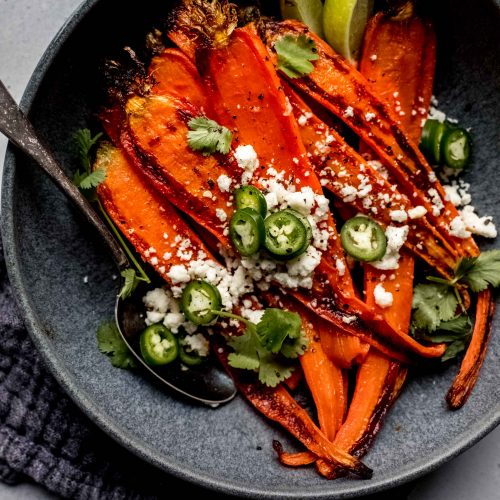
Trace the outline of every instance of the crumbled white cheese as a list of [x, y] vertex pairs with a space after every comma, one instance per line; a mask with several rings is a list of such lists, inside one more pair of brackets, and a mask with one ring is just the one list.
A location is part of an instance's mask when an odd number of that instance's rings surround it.
[[192, 335], [187, 335], [183, 340], [183, 344], [188, 352], [193, 352], [197, 353], [200, 357], [204, 357], [208, 356], [209, 352], [209, 347], [210, 345], [208, 340], [203, 334], [199, 333]]
[[444, 206], [443, 202], [438, 192], [435, 188], [432, 188], [428, 190], [428, 194], [431, 199], [432, 207], [432, 211], [434, 216], [439, 216]]
[[344, 276], [346, 270], [346, 266], [344, 261], [341, 259], [336, 258], [336, 267], [339, 274], [339, 276]]
[[365, 117], [366, 121], [370, 122], [372, 119], [376, 117], [376, 114], [372, 112], [367, 112], [365, 115]]
[[392, 210], [389, 215], [390, 215], [391, 220], [395, 222], [404, 222], [407, 220], [408, 216], [405, 210]]
[[237, 162], [238, 166], [244, 170], [241, 181], [242, 184], [245, 185], [252, 179], [254, 171], [259, 167], [259, 161], [257, 155], [254, 149], [251, 145], [239, 145], [234, 152], [234, 156]]
[[495, 225], [491, 216], [478, 217], [473, 206], [467, 205], [460, 211], [460, 215], [468, 231], [474, 234], [488, 238], [495, 238], [497, 235], [497, 231]]
[[219, 220], [221, 220], [221, 222], [225, 222], [227, 219], [227, 214], [223, 209], [217, 208], [216, 211], [216, 215]]
[[305, 112], [305, 113], [300, 116], [299, 115], [298, 121], [297, 119], [299, 125], [303, 127], [304, 126], [307, 124], [308, 120], [312, 117], [312, 113], [308, 112]]
[[348, 106], [344, 111], [343, 115], [346, 117], [353, 117], [354, 115], [354, 111], [352, 107], [350, 106]]
[[217, 182], [219, 188], [221, 192], [229, 192], [231, 187], [232, 181], [230, 177], [224, 174], [223, 174], [218, 177]]
[[171, 280], [173, 284], [185, 283], [190, 282], [191, 278], [185, 266], [183, 265], [173, 265], [167, 274], [167, 277]]
[[399, 267], [400, 249], [404, 244], [408, 235], [409, 230], [409, 226], [394, 227], [396, 226], [388, 226], [385, 232], [387, 240], [387, 247], [385, 255], [381, 260], [370, 263], [373, 267], [382, 270], [396, 269]]
[[467, 229], [465, 223], [460, 215], [454, 218], [450, 223], [449, 233], [452, 236], [463, 239], [471, 236], [471, 233]]
[[415, 207], [408, 210], [408, 215], [411, 219], [415, 219], [423, 217], [427, 213], [427, 209], [424, 207], [419, 205]]
[[386, 308], [392, 306], [393, 302], [393, 293], [386, 291], [382, 284], [380, 283], [376, 285], [374, 291], [374, 295], [375, 303], [382, 308]]
[[377, 60], [377, 56], [378, 57], [376, 54], [372, 54], [371, 56], [370, 54], [370, 60], [373, 61]]

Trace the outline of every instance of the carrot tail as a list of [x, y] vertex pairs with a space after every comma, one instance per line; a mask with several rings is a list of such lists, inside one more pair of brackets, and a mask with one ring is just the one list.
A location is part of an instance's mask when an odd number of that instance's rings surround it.
[[333, 361], [338, 366], [345, 369], [351, 368], [354, 365], [359, 364], [365, 359], [370, 347], [368, 343], [364, 342], [358, 337], [348, 335], [343, 331], [339, 330], [329, 323], [318, 320], [316, 320], [315, 324], [319, 332], [320, 336], [321, 345], [327, 357]]
[[317, 456], [313, 453], [309, 451], [305, 451], [296, 453], [285, 452], [282, 445], [279, 441], [275, 440], [273, 442], [273, 447], [278, 456], [279, 461], [284, 465], [291, 467], [300, 467], [312, 464], [317, 460]]
[[492, 323], [495, 310], [495, 303], [491, 289], [487, 288], [478, 294], [476, 310], [476, 320], [470, 343], [461, 365], [459, 372], [455, 378], [446, 396], [446, 400], [450, 409], [456, 410], [461, 408], [468, 399], [477, 381], [480, 370], [485, 357], [492, 329]]

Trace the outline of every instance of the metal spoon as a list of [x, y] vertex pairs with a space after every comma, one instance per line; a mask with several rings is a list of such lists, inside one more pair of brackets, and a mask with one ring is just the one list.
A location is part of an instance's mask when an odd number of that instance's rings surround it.
[[[144, 306], [141, 299], [145, 292], [144, 287], [139, 287], [131, 297], [123, 301], [117, 296], [115, 308], [115, 320], [122, 337], [141, 365], [157, 379], [172, 389], [194, 400], [212, 406], [216, 406], [230, 401], [236, 395], [236, 389], [232, 380], [216, 362], [213, 358], [198, 366], [187, 369], [177, 362], [158, 368], [147, 365], [141, 357], [138, 345], [138, 335], [144, 328]], [[79, 190], [65, 174], [51, 153], [38, 138], [32, 125], [23, 114], [2, 82], [0, 80], [0, 131], [14, 144], [37, 163], [52, 179], [55, 183], [83, 214], [87, 220], [100, 234], [110, 250], [113, 259], [120, 272], [131, 267], [128, 257], [105, 224]]]

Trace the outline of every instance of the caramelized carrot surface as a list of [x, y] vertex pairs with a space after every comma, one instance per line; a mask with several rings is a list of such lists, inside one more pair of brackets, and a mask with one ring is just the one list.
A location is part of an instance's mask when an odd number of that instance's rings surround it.
[[481, 367], [485, 357], [492, 329], [492, 323], [495, 310], [495, 302], [491, 289], [487, 288], [478, 294], [476, 310], [476, 319], [470, 343], [461, 365], [459, 372], [453, 382], [446, 396], [446, 401], [451, 409], [456, 410], [462, 407], [468, 399], [477, 381]]

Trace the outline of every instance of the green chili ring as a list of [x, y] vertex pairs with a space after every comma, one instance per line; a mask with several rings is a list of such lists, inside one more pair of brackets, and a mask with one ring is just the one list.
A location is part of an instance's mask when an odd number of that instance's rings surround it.
[[157, 366], [165, 365], [172, 362], [178, 357], [179, 351], [178, 341], [174, 334], [162, 324], [158, 323], [147, 327], [141, 334], [139, 344], [142, 357], [148, 365]]
[[370, 262], [380, 260], [385, 254], [387, 246], [387, 239], [384, 231], [378, 223], [369, 217], [361, 216], [357, 216], [346, 221], [341, 230], [341, 242], [344, 249], [350, 256], [359, 261]]
[[219, 291], [216, 287], [205, 281], [200, 280], [196, 280], [190, 282], [185, 288], [182, 294], [181, 301], [181, 307], [186, 319], [197, 325], [206, 325], [211, 323], [217, 318], [217, 314], [212, 312], [214, 310], [220, 310], [222, 302], [221, 296]]

